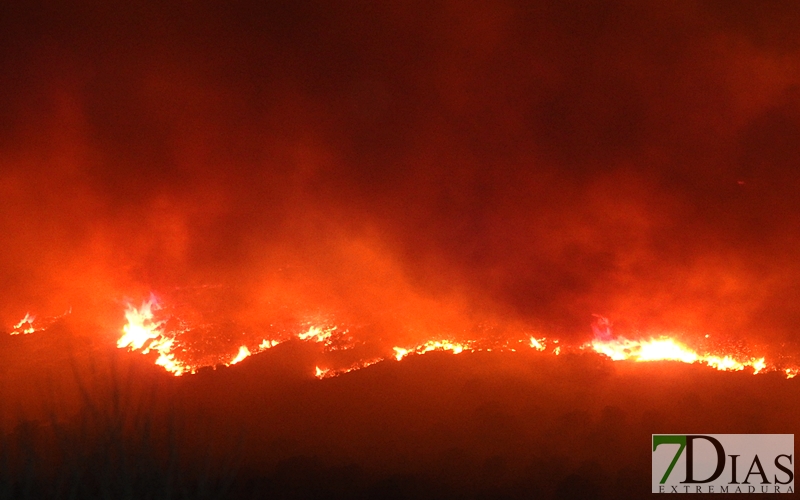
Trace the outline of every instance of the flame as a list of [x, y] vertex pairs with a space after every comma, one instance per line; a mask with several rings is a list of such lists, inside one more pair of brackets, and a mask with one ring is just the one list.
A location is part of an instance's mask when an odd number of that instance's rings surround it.
[[302, 333], [298, 334], [298, 338], [304, 341], [308, 340], [312, 340], [318, 343], [324, 343], [329, 342], [334, 332], [337, 328], [336, 326], [324, 329], [316, 326], [311, 326], [307, 332]]
[[545, 339], [544, 338], [540, 339], [536, 339], [536, 338], [531, 336], [530, 339], [530, 347], [538, 351], [544, 351], [545, 349], [544, 341]]
[[[143, 355], [155, 350], [158, 354], [155, 364], [177, 376], [187, 373], [194, 373], [202, 366], [216, 366], [213, 361], [195, 365], [186, 362], [178, 358], [176, 351], [186, 352], [184, 348], [178, 349], [180, 342], [177, 336], [193, 329], [179, 318], [172, 318], [182, 326], [180, 330], [165, 332], [166, 320], [157, 319], [156, 313], [162, 308], [153, 295], [149, 300], [142, 303], [141, 307], [127, 306], [125, 313], [126, 322], [121, 336], [117, 341], [117, 348], [126, 348], [131, 351], [140, 351]], [[310, 326], [308, 330], [295, 336], [300, 340], [324, 344], [326, 350], [346, 349], [350, 346], [348, 337], [343, 337], [348, 331], [338, 332], [338, 326], [326, 327]], [[287, 341], [290, 337], [282, 339], [263, 339], [253, 351], [246, 345], [241, 345], [237, 354], [230, 361], [221, 363], [227, 366], [235, 365], [248, 357]]]
[[590, 345], [595, 351], [608, 357], [615, 361], [624, 360], [632, 360], [637, 362], [656, 361], [664, 360], [681, 362], [690, 364], [698, 362], [723, 371], [740, 371], [750, 366], [756, 374], [765, 370], [767, 366], [764, 358], [737, 359], [729, 355], [719, 356], [707, 354], [701, 355], [680, 342], [668, 337], [644, 340], [631, 340], [621, 337], [609, 340], [593, 340]]
[[195, 373], [195, 369], [186, 366], [175, 359], [175, 355], [172, 351], [174, 340], [162, 337], [153, 341], [147, 350], [142, 352], [146, 354], [151, 349], [155, 350], [160, 354], [155, 362], [156, 365], [161, 366], [167, 371], [173, 373], [176, 377], [187, 373]]
[[340, 330], [338, 326], [326, 326], [322, 327], [313, 325], [309, 327], [308, 331], [297, 334], [297, 338], [302, 341], [311, 341], [322, 344], [327, 351], [347, 350], [353, 348], [355, 345], [354, 339], [348, 336], [349, 329]]
[[[630, 339], [612, 334], [610, 321], [595, 314], [592, 326], [596, 339], [578, 348], [588, 348], [615, 361], [629, 360], [637, 362], [658, 361], [675, 361], [685, 363], [700, 363], [721, 371], [740, 371], [749, 367], [755, 374], [779, 370], [787, 379], [796, 377], [800, 371], [799, 367], [770, 365], [764, 357], [742, 357], [729, 354], [701, 353], [668, 336], [645, 339]], [[147, 354], [152, 351], [159, 353], [154, 363], [176, 376], [195, 372], [201, 365], [193, 366], [178, 358], [176, 351], [185, 352], [176, 336], [191, 329], [165, 332], [165, 321], [158, 320], [155, 313], [161, 308], [154, 296], [139, 307], [128, 306], [125, 313], [127, 322], [117, 343], [118, 347]], [[551, 340], [530, 336], [525, 340], [521, 339], [510, 345], [474, 341], [458, 342], [448, 339], [432, 339], [411, 347], [392, 347], [392, 354], [358, 361], [344, 368], [314, 368], [314, 376], [319, 379], [333, 377], [391, 359], [400, 361], [409, 356], [437, 351], [458, 354], [465, 352], [517, 352], [516, 345], [525, 344], [535, 351], [544, 352], [551, 348], [550, 353], [557, 356], [565, 352], [573, 352], [577, 346], [568, 344], [559, 345], [558, 339]], [[336, 326], [311, 326], [306, 331], [277, 339], [264, 339], [253, 349], [241, 344], [236, 355], [224, 365], [229, 366], [239, 363], [246, 358], [292, 339], [320, 344], [325, 352], [350, 348], [356, 345], [346, 329], [341, 330]], [[34, 316], [27, 314], [15, 327], [15, 333], [33, 331]]]
[[458, 354], [466, 350], [472, 351], [473, 349], [467, 345], [452, 342], [448, 340], [432, 340], [409, 349], [394, 347], [395, 357], [398, 361], [411, 354], [423, 354], [432, 351], [450, 351], [455, 354]]
[[387, 358], [380, 357], [358, 362], [346, 368], [340, 369], [321, 368], [317, 365], [315, 368], [314, 376], [319, 379], [331, 378], [358, 370], [387, 360]]
[[150, 300], [143, 303], [139, 309], [128, 305], [125, 315], [127, 323], [123, 328], [123, 334], [117, 341], [117, 348], [126, 348], [130, 351], [142, 350], [142, 354], [147, 354], [152, 351], [159, 352], [155, 363], [176, 376], [182, 375], [186, 373], [195, 373], [195, 369], [185, 365], [176, 358], [173, 351], [174, 339], [163, 335], [163, 322], [154, 319], [154, 311], [161, 309], [155, 298], [151, 296]]
[[275, 340], [269, 340], [263, 339], [261, 343], [259, 344], [258, 348], [258, 352], [274, 347], [283, 342]]
[[251, 353], [248, 348], [244, 345], [240, 346], [238, 354], [226, 365], [228, 366], [233, 365], [238, 363], [247, 357], [251, 355]]
[[[25, 335], [45, 330], [62, 318], [72, 313], [71, 307], [62, 314], [52, 317], [46, 317], [42, 318], [36, 315], [32, 315], [29, 311], [25, 315], [20, 321], [13, 325], [8, 335]], [[33, 325], [35, 321], [37, 325]]]
[[[9, 335], [28, 334], [33, 333], [37, 330], [33, 327], [33, 323], [36, 317], [31, 315], [28, 311], [22, 320], [15, 324], [12, 331]], [[23, 325], [29, 325], [23, 329]]]
[[125, 313], [127, 323], [123, 328], [123, 335], [117, 340], [117, 348], [124, 348], [128, 347], [132, 350], [139, 350], [149, 341], [156, 339], [161, 335], [160, 329], [161, 323], [154, 320], [153, 310], [159, 310], [159, 306], [153, 297], [138, 309], [129, 305]]
[[[687, 363], [701, 363], [722, 371], [740, 371], [748, 367], [752, 368], [754, 374], [778, 369], [774, 367], [769, 368], [764, 357], [739, 358], [729, 355], [700, 354], [684, 344], [666, 336], [662, 336], [656, 339], [638, 340], [630, 340], [624, 337], [612, 337], [610, 321], [602, 316], [594, 314], [595, 320], [592, 326], [595, 338], [589, 345], [593, 350], [614, 360], [632, 360], [637, 362], [666, 360]], [[789, 379], [796, 375], [796, 370], [786, 368], [784, 372]], [[709, 334], [705, 334], [705, 338], [709, 338]]]

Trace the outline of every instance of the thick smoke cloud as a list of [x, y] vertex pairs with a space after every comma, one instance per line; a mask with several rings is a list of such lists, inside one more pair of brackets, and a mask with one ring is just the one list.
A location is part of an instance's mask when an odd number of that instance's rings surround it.
[[564, 337], [585, 338], [592, 313], [605, 314], [622, 329], [724, 334], [775, 343], [792, 340], [798, 318], [798, 171], [800, 118], [798, 6], [780, 1], [768, 9], [758, 2], [516, 2], [485, 4], [457, 2], [243, 2], [116, 5], [91, 2], [6, 6], [1, 16], [0, 161], [2, 316], [10, 322], [21, 310], [146, 297], [151, 289], [217, 284], [233, 287], [230, 307], [239, 313], [266, 317], [287, 309], [332, 311], [351, 322], [373, 323], [376, 336], [398, 335], [398, 324], [416, 330], [458, 331], [492, 317]]

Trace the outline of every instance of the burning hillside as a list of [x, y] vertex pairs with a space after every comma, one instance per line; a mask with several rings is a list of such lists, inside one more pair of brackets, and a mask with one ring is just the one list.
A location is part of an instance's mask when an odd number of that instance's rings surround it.
[[[664, 335], [654, 338], [631, 339], [613, 335], [610, 320], [596, 314], [592, 329], [596, 338], [586, 343], [570, 345], [566, 343], [533, 336], [518, 338], [470, 340], [431, 339], [417, 345], [392, 348], [393, 354], [358, 360], [345, 367], [315, 367], [314, 373], [319, 379], [339, 375], [388, 360], [400, 361], [406, 357], [431, 352], [449, 352], [456, 355], [465, 352], [514, 352], [519, 349], [531, 349], [558, 355], [564, 352], [589, 349], [614, 361], [631, 360], [638, 362], [657, 361], [677, 361], [685, 363], [699, 363], [723, 371], [739, 371], [748, 368], [755, 374], [764, 372], [779, 371], [790, 379], [798, 374], [798, 364], [767, 362], [765, 357], [748, 357], [745, 351], [698, 351], [675, 339]], [[349, 330], [335, 325], [310, 326], [307, 331], [281, 332], [271, 331], [268, 338], [241, 331], [242, 344], [235, 355], [225, 362], [220, 354], [196, 352], [197, 348], [183, 343], [184, 335], [190, 338], [193, 328], [177, 317], [168, 316], [156, 320], [156, 315], [161, 307], [154, 296], [139, 308], [129, 306], [125, 314], [127, 322], [116, 346], [147, 354], [152, 351], [159, 353], [155, 363], [175, 375], [196, 372], [199, 368], [221, 364], [228, 366], [238, 363], [247, 357], [290, 340], [320, 344], [321, 351], [354, 350], [365, 340], [356, 341]], [[205, 341], [206, 348], [212, 350], [221, 343], [217, 332], [208, 332], [212, 337]]]
[[[277, 428], [337, 431], [332, 424], [307, 414], [331, 387], [381, 387], [368, 379], [396, 372], [412, 386], [463, 366], [489, 380], [503, 365], [549, 369], [601, 366], [621, 385], [595, 396], [599, 402], [643, 372], [656, 381], [675, 373], [703, 377], [714, 395], [741, 384], [793, 394], [800, 368], [800, 140], [800, 6], [794, 2], [689, 0], [661, 4], [628, 0], [456, 2], [272, 1], [78, 2], [10, 2], [0, 13], [0, 143], [0, 411], [8, 422], [47, 399], [30, 390], [29, 373], [54, 395], [67, 372], [91, 379], [93, 364], [141, 365], [141, 380], [154, 381], [156, 392], [236, 383], [217, 392], [238, 395], [244, 386], [267, 390], [245, 375], [261, 371], [309, 392], [278, 391], [261, 407]], [[762, 414], [745, 415], [728, 426], [727, 414], [708, 410], [708, 429], [757, 427]], [[425, 436], [488, 429], [442, 418]], [[671, 393], [681, 410], [708, 399], [683, 385]], [[406, 443], [380, 435], [378, 427], [361, 436], [408, 452], [409, 464], [418, 458]], [[566, 394], [579, 390], [585, 379], [541, 374]], [[75, 410], [87, 391], [76, 381], [68, 389]], [[488, 407], [482, 415], [498, 427], [514, 427]], [[584, 428], [585, 415], [571, 415], [562, 427]], [[382, 405], [390, 419], [414, 412]], [[503, 469], [486, 455], [486, 471]], [[764, 420], [785, 412], [771, 405]]]
[[[609, 319], [596, 315], [592, 325], [593, 338], [580, 344], [526, 334], [523, 328], [515, 338], [511, 332], [490, 337], [476, 327], [452, 338], [438, 337], [414, 345], [392, 346], [390, 351], [380, 354], [380, 345], [369, 345], [369, 334], [361, 329], [336, 325], [334, 316], [328, 315], [328, 322], [314, 324], [310, 321], [292, 323], [288, 322], [261, 330], [224, 318], [215, 322], [186, 320], [176, 308], [163, 305], [154, 294], [138, 307], [128, 305], [124, 314], [126, 322], [116, 343], [118, 348], [153, 356], [154, 363], [175, 376], [195, 373], [202, 368], [233, 365], [280, 344], [291, 341], [318, 345], [322, 367], [318, 363], [312, 370], [317, 379], [337, 376], [382, 362], [397, 361], [431, 352], [461, 353], [484, 352], [512, 353], [523, 349], [550, 355], [585, 351], [594, 352], [615, 361], [671, 361], [702, 364], [721, 371], [739, 371], [747, 369], [754, 374], [778, 371], [788, 379], [798, 375], [798, 365], [788, 356], [780, 356], [775, 360], [753, 354], [747, 346], [736, 348], [708, 342], [709, 335], [705, 336], [699, 346], [691, 347], [689, 342], [665, 335], [630, 337], [615, 334]], [[44, 331], [64, 316], [38, 320], [28, 312], [10, 331], [10, 335], [27, 334]], [[470, 332], [483, 335], [469, 339]]]

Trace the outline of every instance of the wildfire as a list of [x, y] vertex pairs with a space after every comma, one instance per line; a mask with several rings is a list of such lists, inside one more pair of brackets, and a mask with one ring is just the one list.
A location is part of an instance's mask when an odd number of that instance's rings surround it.
[[117, 348], [124, 348], [128, 347], [132, 350], [139, 350], [149, 341], [156, 339], [161, 336], [160, 328], [162, 323], [154, 320], [153, 310], [159, 310], [159, 306], [155, 299], [151, 297], [151, 299], [143, 304], [139, 309], [129, 305], [127, 308], [125, 315], [127, 323], [123, 328], [123, 335], [117, 342]]
[[316, 365], [314, 376], [319, 379], [331, 378], [361, 369], [387, 360], [387, 358], [379, 357], [355, 363], [348, 367], [341, 369], [321, 368]]
[[409, 349], [394, 347], [395, 357], [398, 361], [411, 354], [422, 354], [433, 351], [450, 351], [455, 354], [458, 354], [465, 351], [472, 351], [473, 349], [469, 346], [465, 344], [454, 343], [448, 340], [432, 340], [425, 343]]
[[175, 340], [171, 339], [162, 338], [155, 341], [148, 350], [142, 352], [146, 354], [151, 349], [153, 349], [160, 353], [155, 363], [161, 367], [177, 376], [183, 375], [185, 373], [195, 373], [195, 370], [186, 366], [177, 360], [175, 358], [175, 354], [171, 351]]
[[142, 354], [147, 354], [152, 351], [158, 352], [158, 356], [155, 363], [176, 376], [196, 372], [193, 368], [185, 365], [177, 359], [173, 350], [175, 339], [163, 335], [163, 321], [159, 321], [154, 318], [154, 311], [161, 309], [155, 298], [151, 296], [150, 300], [144, 302], [140, 308], [128, 306], [125, 315], [127, 323], [123, 328], [123, 334], [117, 341], [117, 348], [127, 348], [131, 351], [141, 350]]
[[36, 331], [33, 325], [34, 319], [35, 321], [35, 316], [30, 315], [30, 313], [26, 313], [25, 317], [16, 324], [14, 325], [11, 335], [26, 334], [32, 333]]
[[230, 361], [227, 365], [228, 366], [238, 363], [247, 357], [251, 355], [251, 353], [245, 345], [240, 346], [239, 351], [235, 358]]
[[281, 343], [281, 341], [273, 340], [267, 340], [265, 339], [259, 344], [258, 348], [258, 352], [260, 352], [264, 350], [272, 348]]
[[322, 344], [326, 350], [333, 351], [351, 349], [354, 345], [353, 339], [348, 336], [349, 330], [339, 330], [339, 326], [315, 326], [311, 325], [307, 331], [297, 334], [297, 338], [302, 341], [309, 341]]
[[348, 330], [339, 331], [337, 326], [328, 327], [312, 326], [306, 331], [283, 338], [275, 339], [264, 339], [255, 347], [240, 345], [238, 352], [231, 360], [226, 362], [209, 356], [199, 363], [190, 363], [185, 355], [180, 359], [175, 352], [187, 353], [187, 349], [180, 339], [182, 335], [194, 329], [181, 319], [173, 317], [170, 321], [180, 325], [179, 329], [167, 326], [167, 320], [158, 317], [157, 313], [162, 307], [153, 295], [149, 300], [142, 303], [139, 308], [129, 305], [125, 312], [126, 323], [122, 329], [122, 335], [117, 341], [117, 348], [126, 348], [131, 351], [139, 351], [143, 354], [154, 352], [159, 353], [154, 363], [174, 375], [178, 376], [189, 373], [195, 373], [200, 368], [206, 366], [216, 367], [221, 364], [228, 366], [236, 364], [248, 357], [276, 346], [293, 338], [321, 344], [328, 350], [347, 349], [349, 338], [344, 336]]
[[[607, 339], [596, 338], [589, 345], [593, 350], [610, 358], [615, 361], [628, 360], [639, 362], [668, 360], [686, 363], [701, 363], [722, 371], [740, 371], [750, 366], [756, 375], [768, 368], [764, 358], [736, 358], [730, 355], [720, 356], [709, 354], [700, 354], [683, 344], [669, 337], [661, 337], [656, 339], [638, 340], [632, 340], [622, 337]], [[610, 324], [605, 320], [604, 326], [608, 329]]]
[[[611, 322], [601, 316], [595, 316], [595, 322], [592, 326], [595, 336], [594, 340], [579, 347], [540, 337], [530, 336], [520, 339], [513, 345], [484, 343], [477, 341], [458, 342], [448, 339], [432, 339], [411, 347], [393, 347], [391, 354], [357, 361], [344, 368], [330, 368], [314, 367], [314, 377], [321, 379], [337, 376], [389, 360], [400, 361], [409, 356], [437, 352], [449, 352], [453, 354], [482, 351], [516, 352], [521, 344], [535, 351], [558, 355], [588, 348], [615, 361], [629, 360], [634, 362], [671, 361], [686, 363], [700, 363], [721, 371], [739, 371], [749, 368], [755, 374], [770, 371], [779, 371], [788, 379], [796, 377], [800, 372], [800, 368], [768, 364], [764, 357], [745, 357], [722, 353], [700, 352], [669, 336], [645, 339], [632, 339], [612, 335]], [[226, 362], [218, 359], [197, 366], [177, 357], [176, 352], [187, 352], [178, 335], [192, 329], [179, 321], [186, 328], [176, 331], [166, 331], [165, 320], [159, 319], [156, 314], [161, 308], [156, 298], [152, 297], [138, 308], [128, 306], [125, 313], [126, 323], [117, 342], [118, 347], [147, 354], [152, 351], [158, 353], [155, 363], [176, 376], [195, 372], [202, 366], [220, 364], [232, 366], [251, 356], [293, 339], [320, 344], [324, 352], [347, 349], [355, 345], [347, 330], [341, 330], [336, 326], [322, 326], [312, 325], [299, 333], [279, 335], [277, 339], [263, 339], [258, 346], [241, 344], [235, 357]], [[31, 333], [35, 316], [27, 315], [14, 326], [14, 333]]]
[[316, 326], [311, 326], [307, 332], [301, 333], [297, 335], [300, 340], [312, 340], [318, 343], [325, 343], [329, 341], [337, 327], [325, 328], [324, 329]]
[[25, 335], [46, 330], [48, 328], [62, 318], [70, 314], [72, 310], [70, 307], [67, 311], [60, 315], [53, 317], [48, 317], [42, 318], [29, 312], [27, 312], [23, 318], [12, 326], [9, 335]]
[[545, 338], [537, 339], [535, 337], [531, 336], [530, 339], [530, 347], [538, 351], [545, 351], [545, 346], [544, 344]]

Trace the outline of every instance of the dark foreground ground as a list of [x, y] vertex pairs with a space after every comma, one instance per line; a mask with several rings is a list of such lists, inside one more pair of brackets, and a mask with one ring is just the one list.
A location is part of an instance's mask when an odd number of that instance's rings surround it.
[[[110, 351], [97, 352], [93, 359], [74, 354], [54, 340], [48, 345], [32, 336], [4, 349], [2, 413], [4, 428], [0, 458], [0, 498], [269, 498], [294, 499], [339, 498], [411, 499], [442, 498], [508, 499], [519, 498], [640, 498], [649, 496], [651, 433], [800, 433], [800, 381], [769, 374], [723, 373], [699, 366], [670, 363], [614, 363], [591, 354], [553, 356], [534, 352], [459, 354], [433, 353], [378, 365], [321, 382], [310, 377], [314, 362], [301, 344], [286, 343], [234, 366], [178, 378], [168, 376], [143, 356]], [[13, 362], [8, 356], [25, 352], [29, 358]]]

